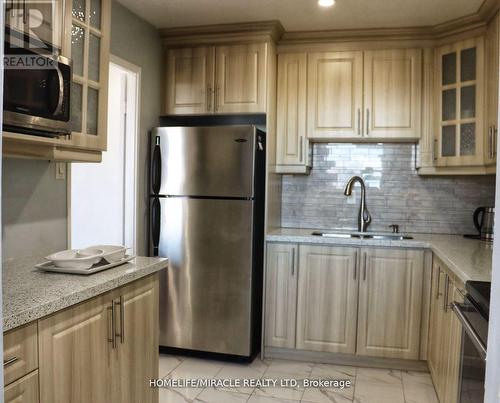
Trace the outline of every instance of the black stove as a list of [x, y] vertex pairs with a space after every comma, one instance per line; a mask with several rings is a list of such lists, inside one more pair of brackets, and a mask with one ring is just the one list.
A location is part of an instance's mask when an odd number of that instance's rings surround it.
[[466, 294], [463, 304], [453, 303], [453, 309], [462, 325], [462, 345], [460, 363], [460, 403], [477, 402], [482, 402], [484, 399], [484, 385], [486, 362], [485, 364], [488, 330], [488, 325], [491, 283], [485, 282], [470, 281], [465, 283]]
[[489, 318], [490, 293], [491, 287], [491, 282], [468, 281], [465, 286], [468, 298], [480, 312], [484, 317], [487, 321]]

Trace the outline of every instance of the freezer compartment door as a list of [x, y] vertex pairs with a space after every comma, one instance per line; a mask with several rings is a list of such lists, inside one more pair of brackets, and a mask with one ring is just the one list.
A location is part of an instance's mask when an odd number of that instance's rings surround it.
[[253, 201], [241, 200], [215, 200], [184, 198], [161, 198], [161, 219], [159, 255], [169, 257], [169, 267], [163, 274], [160, 289], [160, 345], [179, 348], [246, 356], [251, 354], [252, 225]]
[[217, 126], [215, 127], [169, 127], [155, 128], [152, 133], [151, 144], [151, 190], [152, 194], [173, 195], [231, 197], [253, 197], [253, 173], [255, 146], [255, 126]]

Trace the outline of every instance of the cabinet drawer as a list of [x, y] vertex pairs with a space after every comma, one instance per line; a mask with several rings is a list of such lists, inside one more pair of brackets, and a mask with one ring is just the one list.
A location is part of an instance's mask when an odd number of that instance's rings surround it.
[[4, 334], [4, 384], [6, 385], [24, 376], [38, 367], [37, 332], [37, 322], [9, 331]]
[[5, 403], [39, 403], [38, 380], [38, 370], [32, 372], [24, 377], [12, 383], [5, 388], [4, 395], [4, 399]]

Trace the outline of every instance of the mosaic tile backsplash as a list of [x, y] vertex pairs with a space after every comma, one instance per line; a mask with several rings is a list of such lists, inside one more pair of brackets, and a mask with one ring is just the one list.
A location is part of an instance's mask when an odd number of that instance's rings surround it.
[[472, 215], [476, 207], [494, 205], [495, 195], [495, 176], [435, 177], [420, 177], [414, 167], [414, 146], [410, 144], [332, 144], [318, 143], [313, 146], [313, 168], [309, 176], [291, 175], [283, 175], [282, 216], [282, 226], [295, 228], [356, 229], [360, 194], [359, 184], [354, 185], [352, 196], [346, 197], [343, 193], [346, 182], [354, 175], [360, 175], [365, 181], [367, 207], [372, 217], [372, 222], [369, 227], [370, 231], [388, 231], [389, 224], [399, 224], [401, 232], [412, 232], [453, 234], [476, 233], [472, 220]]

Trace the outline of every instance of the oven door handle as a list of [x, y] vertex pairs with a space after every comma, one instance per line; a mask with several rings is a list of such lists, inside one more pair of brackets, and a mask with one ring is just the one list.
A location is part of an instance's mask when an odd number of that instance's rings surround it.
[[64, 79], [61, 70], [58, 65], [58, 63], [56, 60], [56, 64], [55, 69], [58, 77], [59, 85], [59, 96], [57, 105], [53, 113], [55, 117], [56, 116], [60, 114], [62, 110], [64, 98]]
[[463, 327], [465, 331], [478, 351], [484, 361], [486, 358], [487, 351], [486, 347], [464, 314], [461, 305], [453, 301], [452, 305], [452, 309], [457, 316]]

